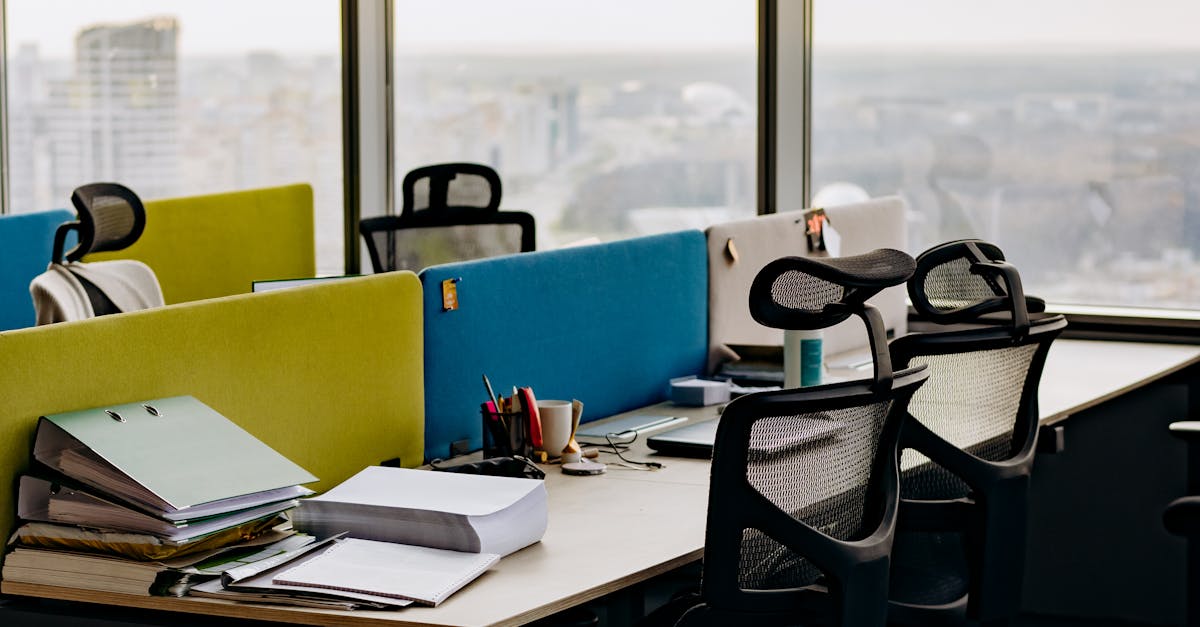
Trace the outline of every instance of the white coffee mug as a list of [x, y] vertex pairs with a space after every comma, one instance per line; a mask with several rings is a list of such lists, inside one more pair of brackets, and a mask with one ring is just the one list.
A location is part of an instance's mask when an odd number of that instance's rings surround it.
[[570, 401], [560, 400], [539, 400], [537, 403], [541, 426], [543, 449], [551, 458], [558, 458], [568, 443], [571, 434], [572, 418], [572, 405]]

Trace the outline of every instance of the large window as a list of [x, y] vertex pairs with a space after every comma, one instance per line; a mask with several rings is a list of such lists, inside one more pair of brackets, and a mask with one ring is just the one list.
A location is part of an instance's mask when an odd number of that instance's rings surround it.
[[340, 28], [338, 1], [214, 0], [202, 2], [7, 0], [6, 19], [8, 120], [9, 200], [13, 213], [69, 206], [71, 190], [87, 182], [110, 180], [127, 184], [145, 199], [207, 193], [299, 182], [310, 182], [315, 194], [318, 267], [325, 272], [342, 272], [343, 246]]
[[943, 240], [973, 236], [996, 241], [1026, 276], [1027, 290], [1059, 303], [1190, 309], [1200, 309], [1200, 43], [1193, 26], [1200, 21], [1200, 5], [1182, 0], [1138, 2], [1094, 2], [1087, 0], [1017, 0], [987, 3], [932, 0], [898, 3], [857, 0], [815, 0], [814, 15], [811, 172], [816, 204], [830, 204], [867, 195], [902, 194], [911, 206], [911, 245], [914, 252]]
[[607, 239], [687, 228], [754, 214], [756, 129], [756, 3], [739, 0], [700, 3], [689, 0], [613, 0], [605, 3], [581, 0], [452, 0], [397, 0], [395, 7], [395, 171], [399, 209], [399, 182], [408, 170], [427, 163], [468, 160], [491, 165], [500, 173], [505, 189], [501, 208], [529, 211], [537, 218], [538, 248], [550, 248], [592, 236]]

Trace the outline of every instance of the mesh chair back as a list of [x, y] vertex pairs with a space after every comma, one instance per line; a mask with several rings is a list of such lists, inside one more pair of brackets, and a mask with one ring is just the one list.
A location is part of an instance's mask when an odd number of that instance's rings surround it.
[[900, 423], [907, 400], [926, 378], [923, 367], [897, 372], [889, 389], [881, 392], [861, 381], [754, 394], [734, 400], [723, 413], [714, 446], [703, 585], [704, 600], [712, 612], [762, 618], [773, 613], [789, 613], [804, 605], [828, 619], [830, 613], [844, 624], [880, 624], [886, 612], [887, 565], [897, 501], [896, 447]]
[[702, 595], [705, 603], [686, 614], [684, 620], [722, 624], [736, 620], [793, 624], [801, 608], [846, 625], [882, 625], [886, 614], [888, 560], [898, 500], [897, 442], [905, 404], [926, 376], [922, 365], [893, 373], [887, 358], [882, 318], [865, 300], [885, 287], [903, 282], [913, 271], [913, 259], [900, 251], [880, 250], [862, 256], [836, 259], [783, 258], [767, 265], [756, 277], [750, 292], [750, 312], [761, 323], [787, 329], [823, 328], [856, 314], [864, 320], [876, 355], [883, 357], [871, 381], [856, 381], [754, 394], [737, 398], [723, 411], [714, 444]]
[[[146, 221], [145, 208], [138, 196], [131, 189], [116, 183], [93, 183], [76, 188], [70, 197], [77, 213], [77, 220], [60, 224], [55, 232], [50, 263], [56, 265], [66, 262], [77, 262], [89, 253], [121, 250], [135, 243], [143, 233]], [[91, 307], [90, 314], [97, 316], [121, 313], [122, 308], [105, 289], [121, 289], [124, 308], [162, 306], [162, 294], [152, 270], [136, 260], [98, 262], [86, 273], [72, 263], [66, 267], [86, 297]], [[56, 279], [43, 278], [57, 276], [53, 267], [30, 284], [40, 324], [62, 320], [63, 311], [79, 309], [82, 313], [69, 316], [90, 313], [76, 305], [63, 305], [65, 300], [51, 295], [63, 293], [47, 286], [56, 284]], [[97, 273], [118, 275], [124, 288], [102, 287], [87, 277], [97, 278]], [[77, 245], [64, 254], [65, 243], [71, 231], [77, 232]]]
[[519, 212], [497, 212], [489, 215], [492, 222], [475, 224], [434, 225], [428, 220], [410, 219], [394, 216], [364, 219], [360, 225], [375, 272], [381, 272], [406, 269], [416, 272], [433, 265], [483, 258], [533, 250], [534, 223], [531, 215]]
[[405, 269], [415, 271], [434, 265], [536, 250], [534, 217], [526, 212], [498, 212], [501, 196], [500, 176], [491, 168], [480, 164], [462, 163], [446, 163], [417, 168], [406, 175], [402, 187], [403, 207], [400, 215], [369, 218], [360, 221], [360, 230], [365, 240], [374, 271], [381, 272]]
[[407, 173], [402, 183], [403, 213], [417, 213], [428, 210], [441, 211], [474, 210], [492, 212], [498, 210], [502, 189], [498, 173], [486, 165], [469, 163], [446, 163], [419, 167]]
[[[1042, 370], [1051, 343], [1067, 324], [1061, 316], [1029, 317], [1029, 302], [1041, 307], [1041, 302], [1024, 297], [1019, 275], [996, 246], [973, 239], [940, 245], [921, 255], [908, 288], [916, 310], [928, 319], [941, 322], [977, 322], [984, 313], [1009, 312], [997, 323], [963, 330], [912, 334], [893, 341], [890, 348], [896, 366], [927, 365], [931, 380], [910, 400], [903, 440], [901, 494], [905, 519], [919, 522], [901, 525], [893, 557], [892, 602], [944, 611], [953, 607], [981, 621], [1007, 617], [1019, 610], [1027, 488], [1038, 428], [1037, 392]], [[965, 507], [956, 521], [935, 507], [953, 501]], [[924, 520], [921, 507], [937, 515], [941, 520]], [[915, 620], [923, 624], [929, 616]]]
[[[930, 382], [914, 397], [909, 406], [910, 415], [944, 441], [984, 461], [1004, 462], [1021, 453], [1025, 440], [1017, 431], [1017, 422], [1021, 419], [1029, 372], [1040, 343], [1027, 344], [944, 354], [914, 355], [907, 363], [927, 365], [933, 375]], [[970, 490], [962, 480], [943, 468], [938, 467], [914, 475], [901, 484], [904, 498], [927, 499], [951, 499], [969, 496]], [[913, 451], [914, 459], [905, 461], [915, 464], [928, 459]]]
[[1046, 304], [1041, 299], [1024, 296], [1019, 273], [1005, 261], [1004, 253], [996, 245], [980, 240], [969, 239], [949, 242], [934, 247], [919, 255], [916, 261], [916, 269], [908, 284], [909, 299], [920, 316], [932, 322], [943, 324], [977, 320], [983, 314], [1001, 311], [1010, 311], [1018, 331], [1028, 325], [1025, 320], [1029, 312], [1043, 312]]
[[[871, 523], [878, 519], [879, 502], [868, 501], [868, 490], [882, 430], [891, 402], [880, 401], [854, 407], [795, 415], [766, 415], [754, 420], [750, 435], [750, 444], [745, 459], [745, 477], [751, 487], [777, 508], [797, 521], [833, 539], [851, 541], [870, 535]], [[817, 583], [821, 571], [805, 558], [755, 528], [743, 531], [738, 572], [739, 586], [744, 589], [776, 589], [805, 586]]]
[[888, 389], [892, 375], [892, 366], [886, 344], [886, 329], [879, 311], [865, 301], [885, 288], [902, 283], [913, 274], [915, 262], [908, 254], [892, 249], [878, 249], [862, 255], [838, 258], [783, 257], [767, 264], [756, 276], [751, 286], [749, 304], [751, 316], [765, 326], [790, 330], [820, 329], [840, 323], [852, 315], [860, 315], [866, 324], [874, 365], [874, 385], [881, 389]]
[[78, 261], [91, 252], [115, 251], [126, 248], [138, 240], [145, 227], [145, 209], [137, 195], [127, 187], [114, 183], [93, 183], [76, 188], [72, 195], [72, 202], [76, 209], [78, 221], [63, 224], [56, 235], [52, 255], [52, 261], [58, 263], [63, 260], [63, 250], [66, 234], [71, 230], [78, 231], [78, 245], [66, 253], [66, 261]]
[[862, 255], [834, 258], [785, 257], [767, 264], [752, 283], [750, 295], [750, 312], [756, 321], [768, 327], [797, 330], [825, 328], [841, 322], [853, 315], [866, 300], [886, 287], [902, 283], [915, 269], [915, 261], [905, 252], [889, 249], [879, 249]]

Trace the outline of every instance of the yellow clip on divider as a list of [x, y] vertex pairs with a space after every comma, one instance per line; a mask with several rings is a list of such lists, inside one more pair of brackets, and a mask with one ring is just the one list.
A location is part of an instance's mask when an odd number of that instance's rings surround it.
[[311, 187], [305, 183], [279, 187], [144, 202], [148, 221], [138, 242], [121, 251], [88, 255], [83, 261], [135, 259], [146, 263], [157, 275], [166, 304], [171, 304], [250, 292], [253, 281], [312, 277], [315, 273], [313, 195]]
[[[15, 524], [15, 477], [28, 469], [34, 429], [39, 415], [184, 394], [193, 395], [322, 480], [308, 486], [323, 491], [366, 467], [398, 456], [406, 467], [423, 463], [424, 394], [422, 304], [421, 284], [412, 272], [395, 272], [295, 288], [223, 298], [0, 333], [0, 490], [0, 538], [8, 538]], [[210, 463], [221, 464], [223, 451], [213, 450]]]

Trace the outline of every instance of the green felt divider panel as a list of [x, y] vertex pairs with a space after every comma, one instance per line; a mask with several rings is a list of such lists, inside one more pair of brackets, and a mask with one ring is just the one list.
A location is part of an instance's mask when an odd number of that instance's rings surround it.
[[83, 260], [137, 259], [151, 267], [157, 275], [166, 304], [185, 302], [250, 292], [252, 281], [312, 277], [315, 273], [313, 194], [309, 184], [296, 184], [287, 186], [145, 202], [147, 217], [146, 230], [135, 244], [121, 251], [89, 255]]
[[[322, 480], [311, 488], [325, 490], [367, 466], [398, 456], [407, 467], [423, 462], [423, 332], [420, 282], [412, 272], [397, 272], [255, 294], [234, 296], [67, 323], [0, 333], [0, 537], [7, 539], [15, 523], [15, 477], [28, 468], [38, 415], [185, 394], [193, 395]], [[221, 464], [223, 451], [213, 450], [210, 462]]]

